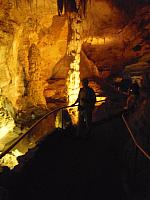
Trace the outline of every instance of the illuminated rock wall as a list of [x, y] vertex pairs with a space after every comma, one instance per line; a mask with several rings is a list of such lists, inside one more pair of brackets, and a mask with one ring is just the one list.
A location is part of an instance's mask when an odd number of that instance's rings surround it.
[[126, 65], [137, 64], [131, 68], [138, 69], [141, 65], [141, 70], [145, 68], [145, 66], [149, 67], [149, 59], [150, 45], [149, 41], [150, 27], [149, 23], [150, 19], [150, 5], [142, 3], [142, 0], [140, 5], [137, 1], [133, 1], [133, 5], [128, 1], [98, 1], [94, 0], [87, 6], [87, 16], [84, 22], [84, 33], [85, 41], [82, 49], [86, 55], [97, 67], [100, 73], [100, 76], [103, 76], [103, 72], [107, 71], [107, 77], [111, 73], [117, 73], [123, 70]]
[[[13, 139], [17, 136], [15, 134], [13, 135], [12, 133], [15, 126], [14, 117], [15, 114], [10, 101], [6, 98], [0, 95], [0, 151], [3, 150], [4, 147], [7, 142], [9, 142], [10, 138]], [[9, 138], [7, 134], [10, 133], [9, 136]]]
[[[25, 110], [31, 106], [38, 106], [46, 107], [46, 102], [43, 92], [47, 87], [47, 96], [54, 97], [60, 94], [60, 98], [64, 98], [61, 94], [57, 92], [55, 88], [49, 92], [48, 88], [52, 87], [49, 85], [45, 82], [52, 77], [56, 79], [63, 78], [64, 87], [61, 82], [61, 87], [65, 88], [65, 80], [67, 76], [72, 57], [66, 55], [68, 39], [71, 35], [68, 29], [68, 23], [67, 16], [58, 16], [57, 4], [57, 0], [37, 0], [27, 1], [23, 0], [17, 1], [1, 0], [0, 9], [0, 71], [1, 77], [0, 82], [1, 94], [9, 99], [16, 110]], [[134, 11], [131, 18], [131, 11], [127, 17], [127, 11], [119, 6], [115, 0], [111, 1], [107, 0], [103, 1], [97, 0], [92, 0], [86, 5], [88, 10], [79, 10], [83, 15], [81, 43], [83, 44], [80, 48], [82, 49], [80, 67], [80, 73], [81, 77], [90, 76], [104, 77], [102, 71], [107, 70], [106, 76], [113, 72], [117, 72], [121, 70], [126, 66], [133, 64], [138, 63], [138, 67], [142, 63], [147, 66], [149, 65], [149, 36], [150, 27], [148, 22], [150, 18], [149, 13], [149, 6], [142, 5], [140, 8], [135, 6]], [[75, 48], [73, 42], [71, 49]]]
[[[46, 108], [46, 101], [44, 95], [44, 90], [47, 81], [53, 74], [55, 65], [62, 59], [63, 59], [66, 53], [68, 30], [68, 23], [65, 16], [58, 17], [57, 12], [57, 0], [34, 0], [30, 1], [22, 0], [1, 0], [0, 3], [0, 76], [0, 93], [1, 97], [0, 102], [0, 150], [2, 150], [6, 144], [18, 136], [14, 131], [17, 114], [17, 112], [30, 110], [34, 107], [42, 108]], [[13, 115], [11, 115], [10, 110], [13, 110]]]
[[[6, 0], [2, 0], [0, 6], [0, 53], [1, 57], [0, 64], [0, 70], [1, 76], [0, 83], [1, 93], [11, 101], [13, 106], [18, 110], [26, 109], [29, 105], [46, 107], [46, 102], [43, 94], [45, 87], [50, 88], [50, 85], [46, 87], [46, 80], [52, 77], [66, 79], [71, 59], [66, 55], [68, 35], [68, 21], [66, 15], [58, 16], [57, 1], [53, 0], [36, 0], [28, 1], [22, 0], [18, 1], [14, 0], [10, 1]], [[150, 28], [148, 24], [149, 16], [149, 7], [147, 6], [135, 9], [134, 14], [129, 18], [123, 9], [116, 3], [118, 1], [102, 1], [95, 0], [91, 1], [88, 1], [86, 12], [82, 10], [79, 12], [85, 14], [83, 21], [82, 44], [83, 42], [80, 67], [81, 69], [81, 77], [88, 76], [96, 76], [101, 77], [101, 70], [108, 68], [112, 71], [117, 71], [122, 70], [124, 66], [136, 63], [148, 63], [149, 55], [149, 49], [148, 36]], [[140, 50], [136, 51], [136, 47], [140, 47]]]
[[[145, 4], [138, 5], [136, 2], [146, 2], [146, 0], [141, 1], [133, 0], [132, 6], [130, 0], [123, 1], [121, 0], [100, 0], [78, 1], [79, 13], [82, 19], [78, 18], [75, 6], [75, 1], [67, 1], [66, 11], [66, 15], [58, 16], [57, 0], [0, 0], [0, 93], [1, 97], [0, 102], [0, 124], [1, 132], [12, 132], [15, 125], [16, 112], [29, 110], [33, 107], [46, 108], [46, 102], [45, 97], [51, 98], [56, 108], [56, 100], [62, 103], [66, 103], [66, 97], [69, 96], [68, 103], [71, 104], [76, 100], [79, 89], [80, 78], [89, 77], [106, 78], [112, 73], [118, 73], [124, 69], [133, 68], [136, 70], [140, 69], [149, 68], [150, 58], [150, 41], [149, 37], [150, 33], [150, 6]], [[68, 21], [68, 17], [76, 13], [75, 17]], [[0, 151], [4, 146], [3, 141], [0, 145]], [[9, 134], [13, 139], [17, 136]], [[4, 134], [0, 134], [1, 139]]]
[[70, 63], [70, 68], [68, 73], [67, 82], [67, 88], [68, 100], [68, 104], [71, 105], [75, 102], [78, 96], [79, 91], [80, 87], [80, 55], [82, 42], [81, 39], [81, 31], [82, 33], [81, 26], [81, 18], [77, 15], [72, 15], [71, 17], [70, 15], [71, 26], [71, 30], [72, 34], [70, 42], [68, 46], [67, 53], [73, 57], [73, 60], [71, 64]]
[[19, 1], [12, 1], [2, 0], [0, 6], [0, 53], [1, 57], [0, 66], [1, 77], [0, 82], [1, 93], [5, 96], [11, 101], [13, 106], [18, 110], [25, 109], [30, 105], [37, 106], [39, 105], [46, 106], [45, 97], [44, 99], [43, 93], [46, 80], [52, 76], [54, 66], [63, 58], [66, 52], [68, 30], [68, 26], [67, 22], [66, 17], [57, 17], [57, 5], [55, 0], [49, 1], [47, 0], [43, 1], [39, 0], [27, 1], [23, 0]]

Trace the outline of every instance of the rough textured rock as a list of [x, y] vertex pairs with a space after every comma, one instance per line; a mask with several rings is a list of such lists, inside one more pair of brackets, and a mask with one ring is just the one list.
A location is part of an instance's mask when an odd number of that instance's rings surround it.
[[[54, 109], [54, 102], [66, 104], [69, 91], [73, 88], [79, 90], [78, 86], [80, 85], [79, 74], [81, 79], [85, 77], [95, 79], [104, 79], [112, 75], [120, 73], [124, 70], [129, 73], [140, 71], [141, 74], [144, 70], [149, 71], [150, 59], [150, 4], [149, 0], [132, 0], [132, 5], [130, 0], [97, 0], [81, 1], [81, 6], [79, 0], [76, 8], [75, 1], [69, 1], [65, 8], [65, 16], [63, 11], [58, 12], [56, 0], [0, 0], [0, 72], [1, 76], [0, 83], [0, 93], [3, 97], [0, 102], [3, 105], [5, 99], [7, 98], [14, 112], [28, 111], [47, 108], [47, 103], [51, 102]], [[77, 13], [77, 8], [79, 8], [79, 13]], [[2, 111], [2, 115], [7, 114]]]
[[[27, 1], [12, 1], [11, 3], [7, 0], [2, 0], [0, 6], [1, 10], [0, 15], [0, 38], [1, 48], [0, 46], [1, 58], [0, 68], [1, 76], [0, 85], [3, 95], [9, 98], [15, 108], [18, 110], [26, 109], [30, 104], [35, 106], [39, 105], [46, 106], [46, 102], [43, 93], [46, 85], [46, 81], [52, 77], [66, 79], [72, 57], [67, 56], [66, 53], [68, 42], [68, 38], [73, 36], [68, 27], [67, 15], [58, 16], [57, 3], [53, 0], [50, 2], [47, 0], [43, 1], [39, 0]], [[111, 1], [107, 0], [101, 1], [93, 0], [83, 5], [82, 10], [79, 12], [86, 14], [84, 18], [82, 14], [82, 31], [80, 31], [82, 40], [81, 67], [81, 78], [87, 76], [96, 76], [102, 78], [106, 77], [113, 73], [117, 73], [122, 70], [126, 65], [135, 64], [140, 67], [143, 62], [147, 67], [149, 64], [149, 34], [150, 28], [149, 24], [150, 16], [150, 8], [145, 0], [137, 2], [133, 1], [133, 6], [131, 6], [129, 1], [123, 2], [116, 0]], [[67, 8], [70, 14], [73, 7], [70, 3]], [[37, 49], [38, 53], [32, 53], [33, 46]], [[83, 69], [87, 66], [88, 70]], [[79, 1], [77, 6], [80, 7]]]
[[2, 96], [0, 96], [0, 151], [2, 151], [4, 149], [5, 145], [6, 144], [13, 139], [16, 138], [17, 135], [13, 134], [13, 130], [15, 126], [14, 115], [14, 110], [12, 108], [11, 102], [6, 98]]
[[150, 6], [144, 4], [138, 7], [135, 7], [132, 16], [127, 17], [124, 13], [112, 4], [112, 8], [107, 1], [95, 1], [88, 9], [87, 18], [85, 21], [85, 38], [89, 36], [91, 37], [91, 40], [87, 39], [83, 46], [83, 50], [89, 59], [93, 61], [99, 70], [100, 71], [109, 71], [108, 75], [111, 73], [115, 73], [123, 70], [126, 65], [132, 64], [136, 64], [136, 66], [140, 66], [144, 62], [149, 68], [149, 52], [150, 48], [149, 35], [150, 28], [149, 24], [150, 18]]
[[[57, 2], [54, 0], [38, 0], [28, 1], [22, 0], [18, 1], [14, 0], [10, 1], [8, 0], [2, 0], [0, 3], [0, 70], [1, 77], [0, 82], [0, 94], [4, 97], [0, 99], [2, 120], [0, 120], [0, 128], [6, 129], [9, 125], [11, 126], [9, 132], [8, 137], [1, 140], [1, 150], [3, 149], [4, 145], [14, 139], [19, 133], [15, 134], [16, 130], [14, 128], [16, 120], [18, 123], [18, 114], [27, 110], [27, 114], [31, 110], [37, 110], [37, 106], [41, 110], [46, 107], [46, 102], [44, 94], [44, 90], [46, 85], [46, 81], [53, 75], [54, 67], [58, 63], [65, 57], [67, 45], [68, 29], [68, 24], [66, 16], [57, 17]], [[21, 122], [26, 120], [28, 123], [28, 115], [23, 116], [23, 120], [19, 119]], [[9, 108], [13, 110], [15, 115], [9, 116]], [[5, 99], [9, 100], [5, 103], [9, 104], [4, 107]], [[1, 132], [0, 137], [3, 137]]]
[[[63, 58], [66, 52], [68, 30], [68, 26], [67, 22], [66, 17], [57, 17], [57, 6], [55, 1], [51, 1], [50, 4], [48, 0], [44, 1], [12, 1], [12, 3], [3, 0], [0, 5], [1, 9], [0, 21], [1, 45], [0, 52], [1, 50], [1, 60], [0, 69], [2, 78], [0, 82], [1, 89], [3, 94], [9, 98], [15, 108], [20, 110], [25, 108], [29, 105], [42, 105], [46, 106], [45, 97], [44, 99], [43, 93], [46, 80], [52, 76], [53, 69], [56, 64]], [[26, 101], [23, 100], [26, 95]]]

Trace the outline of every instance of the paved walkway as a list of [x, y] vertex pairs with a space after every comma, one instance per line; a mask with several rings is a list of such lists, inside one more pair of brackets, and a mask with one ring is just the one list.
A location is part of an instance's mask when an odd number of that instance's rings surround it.
[[122, 180], [123, 164], [123, 146], [128, 136], [124, 125], [119, 115], [108, 120], [98, 121], [93, 124], [92, 137], [87, 140], [81, 139], [77, 139], [75, 136], [75, 132], [65, 131], [63, 134], [57, 131], [53, 134], [47, 137], [40, 145], [35, 155], [30, 162], [26, 164], [23, 170], [19, 173], [8, 177], [7, 184], [11, 195], [10, 199], [40, 199], [63, 200], [94, 200], [98, 199], [107, 200], [111, 199], [122, 200], [124, 195]]

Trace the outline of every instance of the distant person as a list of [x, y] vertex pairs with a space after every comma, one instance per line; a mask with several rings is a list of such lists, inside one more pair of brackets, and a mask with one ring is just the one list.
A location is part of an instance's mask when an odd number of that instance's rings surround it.
[[132, 90], [129, 89], [128, 91], [128, 95], [126, 103], [126, 107], [125, 105], [124, 109], [129, 110], [133, 110], [135, 107], [136, 103], [136, 99], [134, 94]]
[[92, 112], [95, 106], [96, 98], [96, 96], [94, 90], [88, 86], [89, 82], [88, 79], [83, 79], [82, 82], [82, 86], [84, 87], [80, 88], [80, 89], [77, 100], [76, 101], [73, 105], [76, 105], [74, 104], [79, 103], [78, 106], [79, 115], [78, 124], [78, 135], [82, 132], [80, 131], [84, 131], [83, 128], [86, 128], [87, 137], [90, 134], [92, 122]]
[[130, 89], [131, 89], [133, 94], [134, 94], [135, 98], [135, 99], [136, 103], [135, 101], [136, 105], [138, 100], [139, 100], [140, 96], [140, 88], [138, 82], [136, 80], [134, 81], [133, 82]]
[[132, 84], [132, 80], [129, 78], [123, 78], [121, 82], [120, 83], [120, 91], [122, 92], [126, 92], [124, 93], [128, 92], [128, 91]]
[[138, 106], [138, 102], [140, 98], [140, 88], [138, 83], [135, 79], [133, 82], [132, 80], [132, 83], [129, 89], [128, 88], [128, 92], [126, 93], [128, 97], [127, 96], [126, 106], [123, 108], [128, 109], [134, 109]]

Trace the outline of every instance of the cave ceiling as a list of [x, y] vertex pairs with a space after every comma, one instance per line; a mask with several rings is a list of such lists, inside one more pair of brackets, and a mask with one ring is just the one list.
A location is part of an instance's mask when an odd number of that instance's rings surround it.
[[89, 39], [83, 43], [83, 49], [82, 49], [89, 59], [98, 67], [99, 71], [108, 70], [110, 69], [113, 72], [118, 72], [124, 69], [125, 66], [132, 64], [139, 63], [139, 65], [144, 62], [149, 66], [149, 61], [148, 57], [150, 57], [150, 48], [149, 44], [150, 40], [149, 34], [150, 34], [150, 1], [132, 1], [132, 5], [130, 1], [113, 0], [111, 1], [107, 0], [103, 1], [98, 0], [96, 1], [91, 1], [91, 5], [87, 9], [87, 17], [85, 20], [85, 37], [91, 38], [91, 42]]
[[[90, 82], [97, 93], [101, 95], [101, 87], [96, 82], [100, 78], [104, 79], [110, 77], [110, 75], [118, 75], [124, 71], [135, 73], [138, 71], [142, 72], [146, 70], [150, 70], [150, 0], [0, 0], [0, 139], [5, 139], [0, 141], [0, 148], [1, 152], [5, 148], [5, 144], [15, 139], [21, 133], [26, 130], [26, 125], [37, 116], [43, 115], [47, 109], [52, 110], [62, 105], [72, 105], [77, 98], [80, 87], [80, 80], [84, 77], [95, 77], [94, 81]], [[19, 125], [16, 129], [16, 121]], [[17, 134], [13, 134], [14, 130]]]

